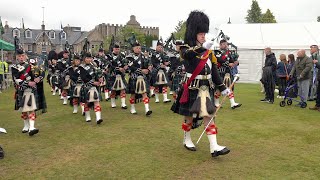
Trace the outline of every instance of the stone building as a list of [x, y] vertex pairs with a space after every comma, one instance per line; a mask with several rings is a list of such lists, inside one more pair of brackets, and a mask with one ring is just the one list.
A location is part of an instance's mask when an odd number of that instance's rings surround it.
[[46, 29], [44, 23], [42, 24], [40, 29], [20, 28], [14, 27], [10, 27], [7, 21], [5, 22], [4, 31], [5, 33], [1, 36], [4, 40], [13, 44], [14, 42], [14, 37], [17, 36], [23, 49], [29, 53], [34, 54], [47, 54], [50, 50], [54, 49], [58, 51], [62, 51], [67, 40], [69, 45], [73, 44], [75, 52], [81, 52], [86, 37], [90, 43], [90, 48], [95, 48], [101, 44], [106, 36], [117, 35], [123, 27], [128, 26], [134, 27], [142, 32], [147, 35], [153, 35], [159, 37], [159, 27], [153, 27], [141, 26], [134, 15], [130, 15], [130, 19], [125, 25], [117, 24], [107, 24], [103, 23], [98, 25], [90, 31], [81, 31], [81, 27], [66, 26], [61, 29], [57, 30], [50, 30]]
[[125, 24], [127, 25], [117, 24], [107, 24], [103, 23], [96, 26], [95, 28], [88, 32], [83, 33], [81, 37], [74, 43], [73, 42], [76, 53], [81, 51], [84, 44], [84, 41], [86, 37], [90, 43], [91, 48], [97, 48], [97, 46], [100, 46], [101, 42], [103, 42], [104, 38], [108, 36], [113, 36], [111, 35], [117, 36], [120, 31], [122, 27], [128, 26], [132, 27], [138, 30], [146, 35], [150, 35], [154, 36], [159, 37], [159, 27], [153, 27], [141, 26], [134, 15], [130, 15], [130, 20]]

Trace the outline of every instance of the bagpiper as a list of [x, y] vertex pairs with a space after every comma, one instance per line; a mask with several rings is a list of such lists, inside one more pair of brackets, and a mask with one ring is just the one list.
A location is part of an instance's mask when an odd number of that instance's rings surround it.
[[45, 72], [43, 67], [37, 66], [37, 62], [33, 59], [31, 59], [29, 64], [26, 60], [26, 56], [23, 50], [19, 49], [18, 48], [16, 57], [19, 63], [12, 65], [12, 75], [14, 82], [16, 90], [15, 97], [15, 110], [19, 110], [22, 114], [20, 115], [24, 122], [24, 126], [21, 133], [28, 133], [30, 137], [38, 133], [39, 129], [35, 128], [36, 111], [40, 113], [45, 113], [47, 107], [43, 87], [43, 79], [45, 76]]
[[147, 75], [150, 73], [152, 66], [151, 61], [144, 56], [145, 55], [141, 53], [141, 47], [140, 43], [137, 41], [132, 44], [133, 51], [134, 52], [129, 54], [126, 58], [128, 62], [129, 71], [129, 75], [128, 92], [131, 94], [130, 99], [130, 103], [131, 107], [130, 110], [131, 114], [137, 114], [135, 107], [135, 103], [138, 102], [137, 100], [142, 98], [142, 100], [145, 106], [145, 114], [148, 116], [152, 114], [152, 112], [149, 107], [149, 98], [147, 94], [148, 92], [149, 83], [147, 79]]
[[156, 51], [152, 53], [151, 57], [151, 61], [153, 66], [152, 74], [152, 78], [153, 86], [155, 87], [154, 91], [155, 95], [155, 102], [159, 104], [159, 93], [163, 93], [163, 101], [164, 103], [171, 102], [171, 101], [167, 96], [168, 85], [169, 81], [168, 77], [167, 68], [169, 65], [169, 57], [163, 50], [163, 43], [158, 40], [156, 48]]
[[180, 46], [183, 45], [183, 42], [178, 40], [175, 45], [176, 47], [176, 51], [172, 55], [170, 58], [171, 65], [170, 68], [169, 73], [169, 77], [171, 77], [172, 83], [171, 89], [169, 90], [173, 91], [173, 99], [176, 100], [177, 96], [177, 92], [183, 78], [185, 74], [185, 68], [183, 63], [183, 59], [181, 59], [180, 52]]
[[102, 77], [102, 72], [98, 72], [101, 70], [95, 66], [92, 61], [92, 56], [89, 52], [84, 55], [84, 62], [80, 67], [79, 65], [81, 80], [82, 80], [84, 84], [82, 89], [81, 90], [81, 102], [84, 103], [84, 107], [85, 117], [86, 122], [91, 122], [90, 109], [91, 108], [93, 108], [95, 112], [96, 118], [96, 123], [99, 124], [103, 121], [101, 117], [101, 110], [100, 101], [101, 97], [99, 91], [98, 92], [102, 80], [101, 75]]
[[61, 99], [63, 99], [63, 105], [67, 105], [69, 91], [71, 79], [70, 81], [70, 75], [66, 73], [65, 72], [66, 69], [71, 66], [71, 62], [69, 59], [69, 52], [66, 50], [65, 50], [61, 52], [61, 53], [63, 57], [59, 59], [58, 58], [57, 64], [57, 68], [61, 74], [61, 82], [60, 86], [61, 94]]
[[[217, 52], [216, 56], [218, 61], [217, 67], [218, 67], [219, 74], [224, 83], [228, 86], [230, 86], [232, 81], [233, 81], [234, 77], [232, 73], [232, 69], [238, 65], [239, 63], [237, 59], [237, 56], [234, 56], [230, 50], [228, 48], [228, 43], [225, 39], [221, 39], [223, 40], [220, 40], [220, 45], [219, 54]], [[230, 103], [232, 109], [239, 108], [242, 104], [240, 103], [236, 103], [235, 101], [234, 94], [232, 91], [228, 96]], [[220, 89], [216, 89], [214, 99], [215, 105], [216, 107], [220, 106], [220, 104], [219, 99], [221, 94], [219, 90]]]
[[116, 102], [115, 102], [117, 94], [118, 95], [120, 95], [121, 104], [121, 108], [123, 109], [127, 109], [126, 100], [126, 91], [127, 83], [125, 78], [126, 72], [128, 68], [128, 65], [124, 54], [120, 52], [120, 46], [119, 44], [115, 44], [112, 53], [109, 55], [110, 59], [110, 66], [109, 64], [110, 76], [109, 82], [111, 85], [111, 96], [110, 94], [111, 102], [111, 107], [114, 108], [116, 107]]
[[[74, 106], [73, 107], [73, 114], [77, 114], [79, 105], [80, 105], [80, 100], [81, 92], [80, 94], [83, 84], [83, 82], [80, 75], [80, 71], [79, 67], [81, 63], [80, 57], [78, 55], [74, 55], [74, 60], [73, 58], [72, 64], [67, 70], [67, 74], [69, 75], [71, 80], [70, 85], [70, 105]], [[85, 106], [81, 105], [82, 113], [83, 115], [84, 111], [84, 107]]]
[[49, 83], [51, 87], [53, 97], [54, 96], [55, 96], [57, 91], [59, 91], [59, 89], [61, 86], [61, 73], [57, 66], [58, 54], [54, 51], [50, 51], [49, 55], [50, 59], [48, 69], [48, 73], [47, 78]]
[[103, 72], [103, 80], [101, 84], [100, 85], [101, 92], [105, 93], [104, 94], [104, 98], [107, 102], [110, 98], [110, 84], [109, 79], [110, 75], [109, 68], [110, 60], [109, 62], [109, 57], [105, 54], [103, 49], [101, 48], [99, 48], [98, 54], [96, 58], [94, 59], [97, 64], [99, 64], [100, 68]]
[[184, 116], [185, 120], [182, 124], [182, 128], [184, 132], [184, 137], [183, 144], [185, 148], [191, 151], [196, 151], [196, 148], [191, 139], [191, 131], [194, 118], [203, 118], [204, 124], [207, 128], [205, 129], [210, 145], [210, 150], [212, 157], [228, 154], [231, 151], [226, 147], [218, 145], [217, 140], [217, 127], [212, 119], [216, 109], [213, 103], [213, 95], [215, 86], [221, 91], [224, 96], [231, 93], [230, 89], [226, 88], [219, 76], [216, 64], [217, 60], [211, 48], [214, 42], [206, 42], [205, 37], [206, 34], [209, 30], [209, 19], [206, 14], [200, 11], [192, 11], [189, 16], [186, 22], [186, 26], [185, 39], [184, 38], [185, 45], [180, 47], [181, 54], [186, 70], [186, 75], [178, 97], [175, 103], [175, 107], [174, 112]]

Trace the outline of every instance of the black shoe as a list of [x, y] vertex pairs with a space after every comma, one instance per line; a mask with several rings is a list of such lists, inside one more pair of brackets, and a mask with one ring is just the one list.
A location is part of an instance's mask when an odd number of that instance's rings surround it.
[[0, 159], [3, 159], [4, 157], [4, 151], [0, 145]]
[[169, 99], [166, 101], [163, 102], [166, 103], [171, 102], [171, 100]]
[[270, 100], [268, 99], [263, 99], [259, 101], [263, 102], [268, 102]]
[[101, 119], [100, 119], [95, 123], [100, 124], [104, 121]]
[[235, 109], [241, 107], [243, 105], [240, 103], [236, 105], [230, 108]]
[[230, 151], [226, 146], [225, 148], [219, 151], [213, 151], [215, 152], [211, 153], [212, 157], [216, 157], [220, 155], [225, 155], [229, 153]]
[[152, 110], [151, 112], [150, 110], [146, 112], [146, 116], [148, 116], [152, 114]]
[[111, 99], [109, 98], [104, 99], [107, 101], [108, 101]]
[[82, 116], [85, 116], [85, 112], [84, 113], [83, 111]]
[[189, 147], [185, 145], [187, 144], [184, 144], [184, 146], [187, 150], [192, 151], [196, 151], [196, 147]]
[[39, 129], [34, 129], [30, 131], [29, 132], [29, 136], [32, 136], [38, 133], [39, 131]]
[[22, 130], [22, 133], [26, 133], [30, 130]]
[[120, 108], [124, 109], [127, 109], [127, 106], [123, 106]]
[[87, 123], [91, 122], [91, 120], [86, 120]]
[[270, 100], [266, 103], [273, 104], [274, 102], [275, 101]]

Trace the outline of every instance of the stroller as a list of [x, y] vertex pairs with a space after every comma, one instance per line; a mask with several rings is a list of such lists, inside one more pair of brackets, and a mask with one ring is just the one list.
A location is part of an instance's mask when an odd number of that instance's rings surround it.
[[[285, 90], [285, 94], [284, 98], [280, 103], [280, 107], [284, 107], [287, 103], [288, 106], [292, 105], [293, 101], [298, 102], [301, 108], [305, 108], [307, 107], [307, 103], [305, 101], [305, 97], [298, 95], [298, 90], [297, 92], [298, 87], [297, 83], [294, 77], [288, 81], [287, 86]], [[301, 98], [300, 99], [300, 101], [296, 99], [298, 99], [297, 97]]]

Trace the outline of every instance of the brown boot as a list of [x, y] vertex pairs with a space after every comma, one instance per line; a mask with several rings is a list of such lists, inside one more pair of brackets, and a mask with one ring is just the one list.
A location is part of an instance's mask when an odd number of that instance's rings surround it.
[[315, 106], [313, 107], [309, 107], [310, 110], [316, 110], [320, 111], [320, 107]]

